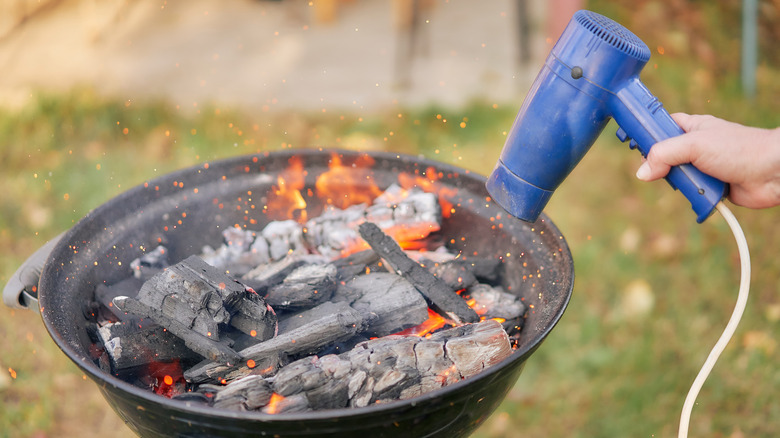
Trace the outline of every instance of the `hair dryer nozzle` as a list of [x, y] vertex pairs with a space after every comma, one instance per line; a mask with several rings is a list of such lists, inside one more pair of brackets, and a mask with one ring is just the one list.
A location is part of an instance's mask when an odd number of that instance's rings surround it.
[[514, 174], [499, 160], [486, 184], [486, 188], [495, 201], [513, 216], [528, 222], [535, 222], [552, 195], [554, 191], [545, 190], [531, 184]]

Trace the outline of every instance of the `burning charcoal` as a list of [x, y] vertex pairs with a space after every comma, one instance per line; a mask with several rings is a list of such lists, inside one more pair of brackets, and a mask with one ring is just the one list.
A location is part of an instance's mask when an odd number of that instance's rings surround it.
[[444, 282], [448, 286], [454, 290], [462, 290], [476, 283], [478, 278], [469, 270], [464, 262], [454, 260], [449, 262], [439, 263], [424, 263], [429, 271]]
[[231, 316], [230, 325], [242, 332], [260, 341], [268, 339], [276, 335], [277, 325], [277, 318], [273, 308], [264, 301], [260, 296], [255, 293], [246, 293], [244, 298], [233, 305], [232, 309], [235, 313]]
[[287, 276], [281, 284], [274, 286], [269, 289], [265, 298], [268, 303], [273, 307], [280, 310], [289, 309], [297, 309], [311, 307], [329, 299], [337, 287], [336, 280], [337, 271], [334, 265], [311, 265], [302, 266], [296, 269]]
[[284, 221], [277, 221], [271, 222], [262, 230], [261, 235], [267, 241], [269, 248], [269, 253], [271, 260], [278, 260], [283, 258], [289, 254], [307, 253], [306, 244], [303, 238], [303, 233], [301, 225], [291, 219]]
[[366, 221], [375, 223], [385, 232], [398, 240], [419, 240], [440, 229], [441, 219], [441, 210], [436, 194], [425, 192], [417, 188], [405, 190], [395, 183], [386, 189], [384, 193], [375, 199], [373, 205], [366, 210]]
[[468, 294], [475, 302], [473, 307], [480, 316], [487, 319], [498, 318], [509, 320], [521, 317], [525, 311], [525, 305], [517, 296], [507, 293], [501, 287], [493, 287], [483, 284], [476, 284], [468, 289]]
[[405, 255], [398, 244], [390, 237], [382, 232], [380, 228], [373, 223], [367, 222], [360, 225], [359, 230], [361, 235], [371, 246], [393, 269], [397, 273], [405, 278], [417, 288], [419, 292], [423, 294], [437, 312], [448, 315], [455, 323], [474, 322], [480, 321], [478, 315], [468, 306], [464, 300], [449, 287], [418, 264]]
[[287, 413], [304, 412], [310, 410], [306, 396], [302, 394], [299, 394], [288, 397], [282, 397], [275, 393], [270, 404], [262, 409], [262, 412], [269, 414]]
[[165, 268], [169, 266], [168, 255], [168, 251], [164, 246], [160, 245], [152, 251], [130, 262], [130, 264], [134, 277], [145, 281]]
[[347, 281], [361, 274], [365, 273], [367, 267], [374, 265], [381, 260], [380, 258], [373, 250], [370, 249], [354, 253], [346, 257], [334, 260], [332, 263], [338, 269], [338, 278], [343, 281]]
[[359, 247], [360, 239], [355, 229], [365, 218], [366, 204], [352, 205], [344, 210], [329, 206], [319, 216], [306, 222], [306, 241], [321, 254], [332, 259], [339, 257], [342, 253], [352, 248]]
[[241, 379], [236, 380], [219, 390], [214, 398], [214, 407], [241, 411], [256, 410], [268, 404], [273, 393], [271, 386], [262, 376], [252, 375]]
[[[244, 376], [253, 371], [245, 362], [252, 359], [255, 368], [262, 371], [268, 368], [277, 369], [282, 357], [316, 353], [321, 348], [331, 343], [344, 341], [365, 329], [365, 324], [360, 313], [353, 309], [345, 303], [338, 303], [332, 312], [324, 312], [316, 319], [310, 319], [307, 323], [284, 332], [280, 331], [278, 336], [244, 349], [239, 352], [244, 362], [241, 366], [227, 366], [217, 363], [203, 362], [186, 371], [184, 375], [187, 380], [194, 383], [198, 383], [223, 378], [228, 381]], [[334, 303], [326, 303], [322, 305], [329, 305]]]
[[428, 307], [426, 302], [414, 286], [402, 277], [389, 273], [376, 273], [357, 277], [346, 286], [367, 292], [351, 304], [353, 308], [367, 315], [368, 327], [366, 334], [379, 337], [389, 335], [420, 324], [428, 319]]
[[280, 283], [296, 269], [304, 265], [311, 264], [323, 264], [328, 263], [328, 259], [318, 255], [307, 255], [291, 254], [277, 261], [262, 265], [256, 267], [242, 277], [242, 282], [260, 294], [264, 295], [270, 287], [274, 286]]
[[[220, 326], [229, 324], [233, 315], [240, 313], [237, 324], [248, 332], [254, 330], [265, 339], [273, 335], [276, 321], [275, 314], [269, 311], [264, 301], [245, 286], [196, 256], [192, 256], [165, 270], [145, 283], [138, 294], [137, 301], [159, 311], [169, 319], [175, 320], [196, 333], [215, 340], [220, 340]], [[257, 304], [244, 303], [245, 300], [251, 300]]]
[[257, 236], [258, 232], [232, 227], [223, 231], [224, 244], [215, 250], [208, 246], [204, 247], [201, 256], [205, 262], [213, 266], [229, 270], [233, 275], [240, 275], [261, 264], [268, 263], [270, 259], [267, 240]]
[[206, 336], [199, 334], [177, 320], [169, 317], [160, 311], [132, 298], [122, 296], [114, 298], [113, 303], [121, 311], [149, 318], [166, 328], [168, 331], [184, 341], [186, 347], [208, 359], [222, 363], [236, 363], [241, 357], [228, 346]]
[[95, 290], [95, 299], [106, 308], [121, 321], [127, 321], [137, 319], [131, 315], [128, 315], [124, 312], [119, 311], [113, 306], [112, 301], [116, 296], [126, 296], [135, 298], [143, 285], [145, 280], [132, 276], [111, 285], [98, 284]]
[[153, 325], [140, 328], [135, 324], [118, 322], [106, 325], [98, 329], [98, 335], [110, 361], [111, 373], [117, 373], [126, 369], [155, 362], [175, 360], [197, 357], [192, 351], [186, 348], [183, 341], [158, 325]]
[[342, 210], [334, 207], [327, 207], [320, 216], [309, 220], [306, 224], [305, 237], [310, 246], [316, 249], [319, 253], [332, 258], [336, 258], [348, 251], [361, 247], [362, 243], [356, 228], [365, 221], [375, 222], [383, 231], [400, 240], [419, 240], [440, 229], [441, 219], [441, 210], [436, 195], [414, 188], [406, 191], [394, 183], [382, 194], [376, 198], [370, 207], [364, 204], [354, 205]]
[[457, 327], [446, 331], [452, 333], [439, 332], [432, 335], [430, 340], [434, 342], [441, 339], [445, 339], [445, 349], [447, 357], [452, 360], [457, 371], [464, 379], [476, 375], [484, 369], [496, 364], [508, 357], [512, 352], [508, 337], [499, 323], [493, 320], [487, 320], [479, 324], [473, 324], [467, 327]]
[[362, 407], [378, 401], [412, 397], [470, 377], [508, 357], [512, 352], [507, 335], [496, 321], [491, 320], [476, 324], [470, 324], [437, 333], [429, 339], [413, 336], [389, 336], [360, 343], [351, 351], [338, 355], [312, 356], [300, 359], [280, 369], [272, 380], [271, 388], [283, 400], [297, 398], [296, 406], [301, 409], [333, 409], [347, 406]]

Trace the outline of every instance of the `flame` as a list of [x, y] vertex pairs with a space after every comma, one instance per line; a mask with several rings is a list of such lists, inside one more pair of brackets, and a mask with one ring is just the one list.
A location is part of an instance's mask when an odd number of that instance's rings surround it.
[[448, 219], [454, 211], [454, 204], [448, 200], [455, 197], [458, 192], [456, 188], [447, 186], [437, 181], [443, 177], [443, 173], [437, 173], [435, 168], [429, 166], [424, 173], [424, 176], [416, 175], [412, 175], [408, 173], [400, 173], [398, 179], [399, 183], [403, 189], [408, 190], [416, 186], [424, 191], [437, 194], [442, 211], [442, 215]]
[[327, 204], [331, 204], [340, 209], [344, 209], [350, 206], [365, 203], [370, 204], [382, 192], [373, 180], [371, 167], [375, 164], [374, 159], [367, 155], [362, 155], [350, 166], [344, 166], [340, 156], [334, 153], [331, 157], [329, 170], [318, 177], [315, 186], [318, 196], [325, 200]]
[[307, 204], [302, 195], [300, 190], [304, 188], [306, 171], [304, 169], [302, 160], [298, 157], [292, 157], [289, 162], [290, 166], [283, 171], [277, 178], [277, 185], [273, 187], [271, 191], [268, 195], [267, 202], [264, 210], [271, 220], [297, 219], [298, 222], [303, 223], [307, 220], [306, 208]]
[[276, 414], [279, 410], [279, 405], [285, 398], [285, 397], [275, 392], [271, 396], [271, 397], [268, 403], [263, 410], [265, 413], [272, 414]]
[[447, 325], [452, 325], [450, 322], [428, 307], [428, 312], [429, 318], [422, 323], [414, 327], [409, 328], [395, 334], [395, 335], [416, 336], [423, 337]]

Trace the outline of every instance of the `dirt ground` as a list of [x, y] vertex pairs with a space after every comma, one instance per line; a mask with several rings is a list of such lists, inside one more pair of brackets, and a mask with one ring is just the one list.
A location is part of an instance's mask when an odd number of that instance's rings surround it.
[[520, 39], [519, 1], [506, 0], [479, 2], [460, 0], [419, 1], [418, 27], [411, 27], [410, 0], [382, 1], [233, 0], [228, 2], [151, 0], [102, 2], [90, 0], [15, 1], [6, 3], [0, 25], [0, 62], [5, 67], [0, 79], [0, 105], [14, 107], [25, 103], [37, 90], [62, 91], [81, 85], [127, 101], [161, 96], [182, 107], [193, 107], [208, 102], [257, 110], [354, 108], [363, 111], [398, 105], [442, 104], [456, 107], [476, 98], [490, 102], [521, 101], [549, 48], [543, 33], [544, 3], [527, 1], [528, 38]]

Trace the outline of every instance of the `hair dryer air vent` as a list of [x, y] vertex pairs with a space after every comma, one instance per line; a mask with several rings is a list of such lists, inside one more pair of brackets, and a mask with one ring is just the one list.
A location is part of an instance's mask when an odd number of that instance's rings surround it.
[[588, 11], [583, 10], [575, 13], [574, 18], [578, 23], [597, 36], [611, 45], [636, 59], [641, 62], [647, 62], [650, 57], [650, 50], [644, 42], [623, 26], [610, 19], [598, 14]]

